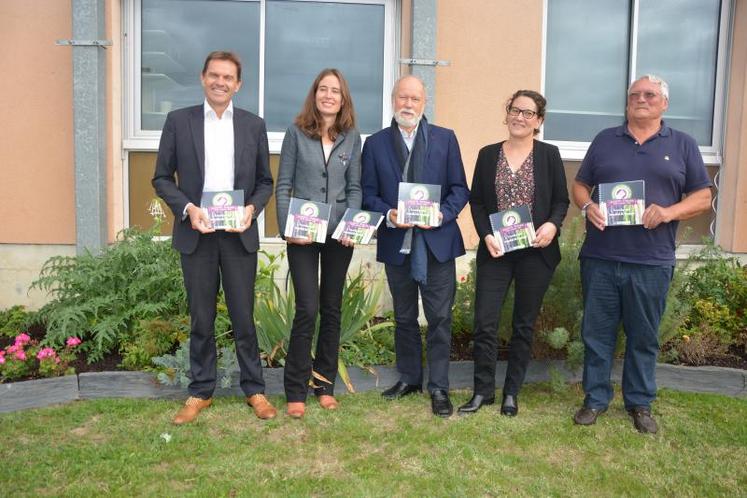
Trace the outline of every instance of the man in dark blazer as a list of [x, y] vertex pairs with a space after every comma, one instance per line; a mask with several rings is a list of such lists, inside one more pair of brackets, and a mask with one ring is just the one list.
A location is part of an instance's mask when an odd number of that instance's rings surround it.
[[[467, 202], [469, 194], [457, 139], [453, 131], [428, 123], [423, 114], [427, 95], [422, 81], [413, 76], [406, 76], [397, 81], [392, 92], [394, 115], [391, 125], [366, 139], [362, 154], [363, 208], [386, 213], [386, 222], [378, 230], [377, 260], [384, 263], [392, 297], [396, 324], [395, 343], [399, 381], [381, 394], [389, 400], [422, 390], [423, 370], [421, 359], [422, 344], [418, 320], [420, 295], [428, 325], [426, 340], [429, 375], [427, 386], [434, 414], [444, 417], [451, 416], [453, 408], [448, 396], [448, 376], [452, 309], [455, 292], [455, 258], [466, 253], [456, 218]], [[441, 189], [439, 226], [418, 226], [397, 224], [398, 187], [400, 182], [440, 185]]]
[[[173, 420], [176, 425], [193, 421], [201, 410], [210, 406], [217, 376], [214, 325], [217, 293], [222, 283], [233, 329], [240, 372], [240, 385], [256, 415], [263, 419], [275, 417], [276, 411], [264, 396], [264, 383], [253, 317], [254, 291], [259, 235], [255, 219], [265, 206], [272, 192], [273, 183], [269, 165], [269, 152], [265, 124], [262, 119], [246, 111], [233, 107], [232, 97], [241, 88], [241, 65], [237, 56], [230, 52], [211, 52], [206, 59], [201, 76], [205, 99], [204, 104], [174, 111], [168, 114], [162, 134], [152, 183], [157, 193], [168, 205], [174, 214], [173, 247], [181, 253], [181, 262], [191, 317], [189, 398]], [[200, 206], [203, 191], [217, 191], [242, 190], [244, 194], [245, 214], [242, 225], [238, 229], [215, 230]]]

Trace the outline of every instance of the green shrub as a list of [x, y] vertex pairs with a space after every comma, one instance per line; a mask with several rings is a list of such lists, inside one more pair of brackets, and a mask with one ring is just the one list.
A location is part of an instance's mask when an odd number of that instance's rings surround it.
[[141, 320], [136, 327], [132, 336], [124, 341], [120, 349], [122, 356], [122, 367], [129, 370], [142, 370], [152, 366], [151, 359], [156, 356], [160, 356], [173, 350], [175, 346], [189, 338], [190, 328], [190, 321], [188, 316], [180, 316], [169, 320], [157, 319]]
[[111, 351], [115, 351], [129, 338], [133, 336], [136, 325], [142, 320], [170, 317], [187, 314], [187, 301], [182, 279], [178, 253], [171, 248], [169, 241], [153, 240], [158, 233], [158, 224], [148, 232], [133, 228], [125, 230], [118, 235], [117, 242], [98, 255], [88, 253], [74, 257], [53, 257], [44, 264], [39, 277], [31, 286], [48, 292], [52, 300], [37, 312], [47, 331], [45, 343], [56, 346], [63, 345], [67, 336], [77, 336], [84, 339], [83, 349], [89, 362], [98, 360]]
[[35, 314], [26, 310], [24, 306], [20, 305], [16, 305], [4, 310], [0, 311], [0, 336], [12, 338], [24, 331], [35, 321]]
[[[663, 360], [698, 365], [706, 364], [711, 358], [725, 355], [731, 345], [744, 348], [747, 336], [747, 266], [743, 265], [734, 257], [725, 255], [719, 247], [707, 242], [703, 249], [691, 257], [683, 269], [678, 269], [675, 274], [660, 335], [664, 351]], [[667, 320], [667, 315], [677, 317]], [[690, 267], [695, 267], [690, 271], [686, 271]]]

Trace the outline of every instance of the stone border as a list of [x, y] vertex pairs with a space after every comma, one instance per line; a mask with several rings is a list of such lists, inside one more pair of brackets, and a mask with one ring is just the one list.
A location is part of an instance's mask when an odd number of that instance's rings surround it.
[[[85, 373], [75, 375], [5, 384], [0, 384], [0, 413], [42, 407], [77, 400], [114, 398], [184, 399], [187, 395], [186, 390], [178, 386], [161, 385], [150, 372], [115, 372]], [[747, 396], [747, 370], [718, 367], [691, 367], [657, 364], [657, 387], [684, 391], [722, 394], [732, 396]], [[380, 390], [393, 384], [398, 378], [395, 367], [385, 366], [374, 367], [376, 376], [366, 370], [348, 366], [348, 373], [356, 392]], [[550, 380], [551, 371], [555, 369], [569, 382], [580, 382], [580, 372], [573, 373], [566, 369], [562, 360], [531, 361], [527, 371], [525, 383], [545, 382]], [[449, 379], [451, 389], [471, 389], [473, 384], [473, 362], [451, 362]], [[264, 368], [264, 375], [267, 395], [283, 394], [283, 368]], [[236, 377], [230, 388], [217, 390], [215, 396], [243, 396]], [[506, 361], [499, 361], [496, 370], [497, 385], [501, 387], [506, 370]], [[614, 381], [620, 383], [623, 361], [616, 360], [612, 376]], [[337, 394], [344, 394], [347, 388], [339, 378], [334, 389]]]

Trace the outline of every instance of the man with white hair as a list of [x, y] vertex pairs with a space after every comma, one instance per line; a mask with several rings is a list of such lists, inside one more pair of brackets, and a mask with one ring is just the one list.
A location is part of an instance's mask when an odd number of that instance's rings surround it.
[[[367, 138], [362, 154], [362, 184], [364, 209], [386, 213], [386, 222], [378, 230], [377, 260], [384, 263], [389, 287], [392, 295], [396, 326], [395, 345], [397, 368], [400, 378], [396, 384], [381, 394], [388, 399], [396, 399], [422, 390], [423, 376], [421, 336], [418, 321], [418, 292], [421, 296], [428, 327], [426, 338], [429, 375], [427, 387], [431, 397], [432, 412], [446, 418], [454, 412], [448, 396], [448, 379], [452, 309], [455, 292], [455, 258], [466, 254], [456, 218], [468, 201], [469, 194], [457, 139], [453, 131], [428, 123], [423, 114], [426, 101], [425, 87], [420, 79], [410, 75], [397, 80], [392, 93], [394, 116], [391, 126]], [[441, 185], [439, 226], [401, 224], [397, 222], [398, 188], [400, 182]]]
[[[619, 325], [623, 324], [626, 340], [622, 387], [624, 404], [637, 430], [643, 433], [656, 433], [657, 425], [651, 414], [651, 404], [656, 396], [655, 367], [659, 349], [658, 330], [675, 264], [675, 239], [678, 222], [701, 214], [709, 208], [711, 199], [711, 184], [695, 139], [670, 127], [661, 119], [669, 104], [668, 84], [654, 75], [646, 75], [634, 81], [628, 91], [625, 124], [599, 132], [590, 146], [578, 172], [573, 187], [573, 199], [586, 217], [586, 237], [580, 252], [584, 312], [581, 328], [585, 349], [583, 384], [585, 398], [583, 406], [574, 416], [575, 424], [592, 425], [614, 397], [610, 377]], [[606, 219], [599, 207], [598, 184], [644, 180], [645, 204], [641, 226], [606, 226]]]

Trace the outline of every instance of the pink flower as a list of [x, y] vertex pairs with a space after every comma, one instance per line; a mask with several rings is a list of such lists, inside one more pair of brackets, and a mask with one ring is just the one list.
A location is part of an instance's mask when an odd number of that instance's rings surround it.
[[15, 355], [16, 359], [23, 361], [27, 360], [26, 359], [26, 355], [25, 353], [22, 349], [17, 351], [16, 350]]
[[66, 345], [70, 347], [74, 347], [82, 343], [81, 339], [72, 336], [67, 338]]
[[4, 350], [0, 350], [0, 364], [4, 364], [5, 362], [5, 352]]
[[37, 359], [42, 360], [46, 358], [56, 358], [57, 355], [53, 348], [47, 347], [42, 349], [37, 353]]
[[18, 345], [22, 346], [29, 343], [31, 339], [30, 336], [24, 333], [22, 333], [15, 337], [15, 344]]
[[16, 344], [9, 346], [5, 349], [7, 349], [7, 353], [14, 353], [18, 351], [22, 351], [22, 346], [17, 344]]

